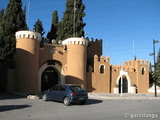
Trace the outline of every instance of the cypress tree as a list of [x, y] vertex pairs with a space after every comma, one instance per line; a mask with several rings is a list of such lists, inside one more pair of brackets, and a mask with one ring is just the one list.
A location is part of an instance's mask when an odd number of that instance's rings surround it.
[[54, 38], [56, 41], [57, 37], [57, 30], [59, 21], [58, 20], [58, 12], [55, 10], [52, 14], [52, 20], [51, 29], [49, 33], [48, 31], [47, 38], [49, 39], [49, 43], [51, 43]]
[[63, 29], [63, 21], [60, 21], [58, 25], [57, 34], [57, 36], [56, 41], [63, 40], [64, 36], [64, 32], [65, 33]]
[[[84, 23], [83, 22], [83, 18], [85, 15], [85, 11], [84, 13], [85, 7], [85, 6], [82, 1], [83, 0], [75, 0], [75, 8], [74, 5], [74, 0], [67, 0], [66, 3], [66, 8], [63, 16], [62, 21], [59, 26], [58, 29], [59, 29], [58, 32], [58, 38], [62, 40], [67, 39], [65, 38], [73, 37], [74, 35], [75, 34], [75, 38], [76, 37], [80, 37], [84, 36], [84, 31], [83, 29], [86, 24]], [[75, 11], [75, 32], [74, 34], [74, 26], [73, 28], [74, 24], [74, 9]]]
[[[0, 38], [0, 51], [1, 55], [0, 53], [0, 60], [2, 57], [1, 53], [2, 55], [1, 51], [3, 51], [2, 47], [4, 46], [4, 40], [2, 40], [1, 36]], [[0, 24], [4, 15], [4, 9], [1, 9], [0, 12]]]
[[20, 0], [10, 0], [8, 4], [6, 9], [6, 13], [4, 14], [0, 23], [0, 54], [2, 58], [4, 58], [6, 63], [8, 64], [7, 68], [15, 68], [15, 63], [14, 65], [15, 59], [15, 43], [16, 45], [15, 32], [16, 32], [20, 30], [26, 30], [27, 28], [26, 20], [24, 11], [22, 9], [22, 1]]
[[5, 10], [3, 9], [1, 9], [0, 12], [0, 22], [1, 22], [4, 15]]
[[151, 63], [150, 61], [149, 68], [149, 83], [150, 87], [151, 87], [154, 81], [154, 72], [153, 72]]
[[83, 22], [83, 17], [86, 15], [84, 11], [85, 10], [85, 6], [82, 2], [82, 0], [75, 0], [77, 1], [76, 4], [76, 16], [75, 27], [76, 25], [75, 36], [78, 37], [82, 37], [83, 36], [84, 38], [84, 33], [85, 33], [83, 28], [85, 28], [83, 27], [87, 24]]
[[157, 59], [155, 65], [155, 75], [156, 79], [155, 77], [157, 83], [160, 84], [160, 51], [159, 49]]
[[35, 23], [33, 30], [34, 31], [40, 33], [41, 35], [40, 47], [43, 47], [44, 41], [45, 40], [43, 36], [45, 34], [42, 22], [39, 18]]

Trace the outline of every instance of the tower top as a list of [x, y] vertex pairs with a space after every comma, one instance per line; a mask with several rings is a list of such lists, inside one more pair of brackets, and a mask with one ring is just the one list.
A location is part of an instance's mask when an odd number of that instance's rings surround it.
[[15, 37], [16, 35], [16, 39], [25, 38], [30, 39], [41, 40], [41, 34], [37, 32], [31, 31], [22, 31], [24, 30], [16, 32]]
[[74, 38], [69, 38], [63, 41], [62, 43], [63, 45], [74, 44], [86, 45], [87, 47], [88, 43], [88, 42], [85, 38], [73, 37]]

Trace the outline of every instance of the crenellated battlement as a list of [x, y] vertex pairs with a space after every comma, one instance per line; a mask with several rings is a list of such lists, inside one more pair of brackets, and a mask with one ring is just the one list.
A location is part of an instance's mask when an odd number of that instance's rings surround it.
[[119, 72], [121, 70], [128, 72], [136, 72], [135, 68], [130, 66], [131, 67], [127, 66], [115, 65], [116, 66], [112, 66], [112, 71], [117, 72], [118, 71]]
[[73, 38], [69, 38], [63, 41], [62, 44], [64, 45], [75, 44], [84, 45], [88, 46], [88, 42], [85, 38], [81, 38], [75, 37]]
[[141, 60], [135, 59], [137, 60], [127, 61], [129, 62], [124, 61], [124, 66], [120, 65], [112, 65], [112, 71], [116, 71], [114, 72], [118, 71], [123, 70], [127, 72], [136, 72], [137, 71], [136, 68], [142, 66], [148, 66], [148, 60], [144, 61], [144, 60], [139, 61]]
[[98, 43], [102, 43], [102, 39], [98, 40], [100, 39], [95, 39], [91, 38], [93, 39], [89, 39], [89, 42]]
[[30, 39], [41, 40], [41, 34], [33, 31], [18, 31], [17, 33], [16, 31], [15, 37], [16, 35], [16, 39], [25, 38]]
[[95, 61], [104, 62], [109, 62], [110, 64], [110, 57], [107, 56], [106, 58], [103, 56], [102, 55], [99, 57], [96, 55], [94, 55], [94, 59]]
[[141, 61], [138, 59], [130, 61], [126, 62], [128, 61], [124, 61], [124, 66], [134, 66], [138, 64], [141, 65], [148, 65], [148, 63], [149, 63], [147, 59], [146, 61], [142, 60]]

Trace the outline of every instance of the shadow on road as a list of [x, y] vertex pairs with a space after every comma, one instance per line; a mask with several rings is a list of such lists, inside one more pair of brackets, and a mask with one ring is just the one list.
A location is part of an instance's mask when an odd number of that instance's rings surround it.
[[88, 99], [88, 102], [87, 100], [86, 105], [97, 104], [104, 102], [102, 101], [104, 100], [92, 99]]
[[4, 106], [0, 106], [0, 112], [10, 111], [11, 110], [24, 109], [24, 108], [31, 107], [30, 105], [2, 105]]

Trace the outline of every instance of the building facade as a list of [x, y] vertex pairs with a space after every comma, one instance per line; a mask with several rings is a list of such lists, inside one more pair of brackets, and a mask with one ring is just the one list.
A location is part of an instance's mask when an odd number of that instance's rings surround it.
[[[56, 84], [79, 84], [83, 87], [90, 92], [113, 93], [121, 93], [121, 77], [123, 80], [123, 92], [130, 93], [148, 93], [149, 81], [148, 61], [143, 61], [136, 60], [125, 62], [123, 66], [116, 66], [110, 64], [110, 58], [106, 56], [106, 58], [102, 56], [102, 40], [89, 41], [84, 38], [69, 38], [63, 41], [61, 41], [57, 44], [54, 40], [52, 44], [44, 44], [44, 48], [40, 48], [40, 42], [41, 36], [39, 33], [31, 31], [17, 31], [16, 34], [16, 70], [14, 73], [15, 79], [8, 80], [8, 91], [22, 92], [29, 93], [39, 93], [44, 90], [48, 89]], [[127, 71], [128, 75], [120, 75], [120, 71]]]

